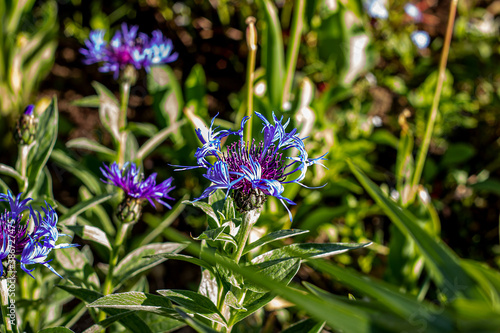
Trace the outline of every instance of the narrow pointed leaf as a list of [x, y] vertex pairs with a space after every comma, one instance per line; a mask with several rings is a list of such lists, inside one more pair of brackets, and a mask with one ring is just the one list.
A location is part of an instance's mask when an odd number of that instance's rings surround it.
[[287, 230], [281, 230], [273, 232], [269, 234], [246, 246], [244, 250], [244, 254], [249, 252], [256, 248], [260, 247], [264, 245], [277, 240], [295, 236], [297, 235], [304, 234], [310, 232], [307, 230], [289, 229]]
[[438, 239], [433, 238], [426, 232], [414, 221], [418, 220], [409, 212], [400, 208], [379, 189], [366, 175], [350, 162], [347, 163], [358, 180], [363, 186], [370, 196], [376, 201], [379, 206], [397, 227], [401, 232], [414, 240], [425, 259], [424, 262], [430, 273], [433, 279], [436, 283], [448, 297], [453, 298], [463, 295], [467, 295], [472, 298], [479, 297], [484, 298], [484, 296], [480, 296], [477, 286], [460, 265], [457, 255]]
[[141, 247], [133, 251], [120, 261], [118, 265], [116, 266], [113, 278], [113, 285], [117, 288], [127, 280], [130, 279], [146, 270], [151, 268], [169, 259], [165, 257], [151, 256], [158, 253], [177, 253], [183, 250], [186, 246], [186, 244], [174, 243], [153, 243]]
[[146, 311], [160, 315], [172, 317], [177, 313], [172, 307], [171, 303], [165, 298], [161, 296], [139, 292], [133, 291], [132, 292], [120, 293], [108, 295], [98, 299], [88, 305], [88, 307], [105, 308], [121, 309], [129, 311]]
[[202, 295], [192, 291], [186, 290], [170, 290], [158, 290], [157, 292], [167, 298], [171, 301], [178, 304], [190, 312], [220, 323], [226, 325], [225, 320], [213, 302], [208, 298]]

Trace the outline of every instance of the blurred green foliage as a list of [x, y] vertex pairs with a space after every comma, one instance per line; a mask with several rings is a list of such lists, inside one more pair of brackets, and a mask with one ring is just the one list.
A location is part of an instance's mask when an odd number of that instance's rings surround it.
[[1, 1], [0, 6], [0, 105], [0, 116], [5, 117], [10, 115], [17, 116], [30, 102], [39, 84], [49, 72], [54, 62], [54, 55], [57, 44], [58, 21], [57, 16], [57, 1], [45, 1], [39, 5], [35, 5], [35, 0], [19, 1]]

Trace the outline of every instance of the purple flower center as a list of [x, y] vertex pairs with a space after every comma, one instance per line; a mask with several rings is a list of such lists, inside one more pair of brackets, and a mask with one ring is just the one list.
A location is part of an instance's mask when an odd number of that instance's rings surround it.
[[[271, 180], [284, 181], [286, 177], [284, 174], [285, 168], [284, 159], [281, 153], [276, 153], [275, 145], [273, 144], [266, 149], [264, 147], [264, 142], [255, 143], [254, 139], [251, 144], [240, 140], [229, 145], [226, 153], [223, 153], [223, 160], [227, 165], [232, 182], [233, 181], [241, 177], [235, 173], [239, 174], [243, 173], [242, 165], [248, 168], [252, 168], [250, 158], [260, 164], [261, 168], [261, 179], [267, 179]], [[239, 189], [244, 193], [249, 193], [253, 188], [251, 183], [246, 179], [244, 179], [233, 187]]]

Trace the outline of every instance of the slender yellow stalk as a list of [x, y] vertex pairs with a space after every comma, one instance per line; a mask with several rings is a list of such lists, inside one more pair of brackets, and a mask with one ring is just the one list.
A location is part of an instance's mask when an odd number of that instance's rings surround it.
[[443, 85], [445, 78], [445, 73], [450, 47], [458, 0], [452, 0], [451, 2], [448, 23], [439, 68], [439, 75], [428, 121], [427, 122], [425, 133], [418, 155], [413, 179], [411, 187], [411, 202], [413, 202], [415, 198], [425, 162], [429, 147], [435, 122], [437, 117], [439, 102]]
[[126, 128], [127, 124], [127, 115], [128, 103], [130, 94], [131, 82], [128, 80], [124, 80], [120, 86], [120, 92], [121, 96], [119, 116], [118, 123], [119, 136], [118, 147], [118, 163], [121, 168], [125, 162], [125, 157], [127, 138], [127, 132]]
[[[255, 25], [256, 20], [252, 15], [246, 19], [247, 28], [246, 33], [247, 44], [249, 51], [247, 66], [247, 111], [246, 115], [250, 117], [253, 111], [253, 88], [255, 65], [256, 61], [257, 43], [257, 31]], [[252, 123], [251, 119], [248, 123], [248, 128], [246, 134], [246, 141], [250, 142], [252, 135]]]
[[294, 8], [294, 14], [292, 23], [291, 34], [291, 42], [288, 50], [287, 51], [287, 65], [286, 74], [283, 91], [282, 104], [284, 111], [286, 111], [290, 96], [291, 87], [297, 61], [300, 42], [300, 38], [302, 34], [305, 3], [305, 0], [296, 0]]

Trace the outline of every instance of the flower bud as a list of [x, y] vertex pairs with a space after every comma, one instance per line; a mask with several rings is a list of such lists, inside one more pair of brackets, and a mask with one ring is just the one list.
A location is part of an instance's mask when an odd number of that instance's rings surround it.
[[244, 191], [241, 188], [233, 192], [233, 196], [236, 204], [238, 208], [241, 213], [247, 212], [256, 209], [261, 208], [265, 202], [267, 198], [265, 194], [259, 189], [251, 189], [250, 192]]
[[142, 201], [143, 200], [127, 196], [120, 204], [117, 209], [117, 216], [121, 222], [126, 223], [133, 223], [138, 221], [141, 215], [142, 209]]
[[19, 119], [16, 125], [16, 128], [14, 133], [14, 137], [16, 141], [20, 145], [29, 145], [35, 140], [38, 122], [34, 114], [34, 105], [29, 105]]
[[130, 64], [126, 66], [122, 73], [122, 80], [130, 84], [131, 85], [135, 85], [135, 84], [137, 80], [138, 73], [136, 68], [132, 65], [130, 65]]

